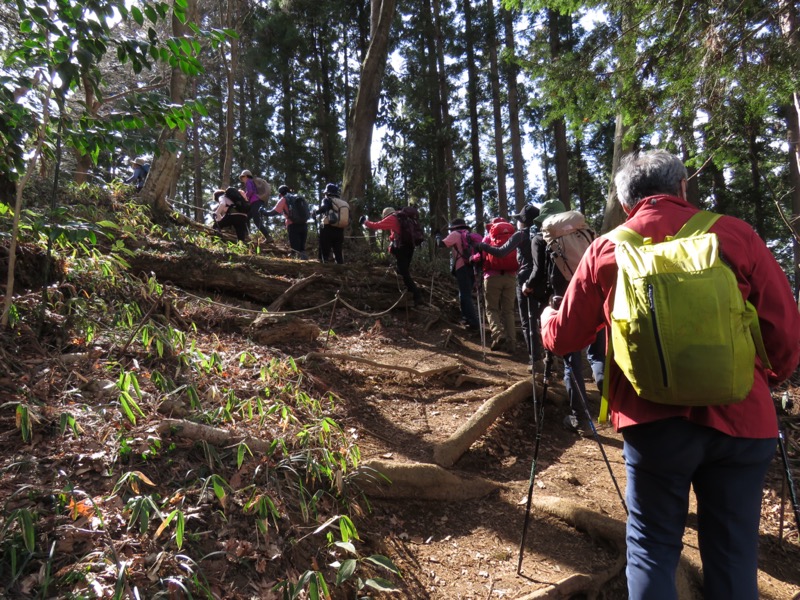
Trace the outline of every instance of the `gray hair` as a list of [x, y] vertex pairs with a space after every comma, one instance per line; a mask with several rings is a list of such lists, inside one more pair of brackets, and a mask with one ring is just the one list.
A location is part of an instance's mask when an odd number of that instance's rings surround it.
[[681, 181], [688, 178], [687, 170], [680, 159], [676, 156], [664, 150], [655, 150], [643, 153], [635, 152], [623, 157], [614, 180], [618, 199], [624, 208], [629, 211], [642, 199], [651, 196], [661, 194], [679, 195], [681, 190]]

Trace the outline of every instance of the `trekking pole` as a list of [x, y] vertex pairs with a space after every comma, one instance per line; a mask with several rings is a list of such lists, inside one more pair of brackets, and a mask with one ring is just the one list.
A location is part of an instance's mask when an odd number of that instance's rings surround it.
[[484, 362], [486, 359], [485, 329], [481, 304], [482, 280], [480, 270], [475, 266], [473, 266], [473, 272], [476, 279], [474, 287], [475, 287], [477, 300], [477, 306], [480, 334], [481, 346]]
[[[796, 490], [793, 477], [791, 470], [786, 445], [784, 428], [778, 414], [778, 444], [784, 468], [785, 476], [785, 480], [788, 485], [790, 498], [795, 518], [796, 525], [800, 530], [800, 509], [798, 506], [798, 502]], [[787, 411], [790, 407], [791, 401], [786, 393], [783, 400], [779, 403], [782, 409]], [[783, 519], [783, 503], [782, 501], [781, 512], [781, 534], [780, 539], [782, 539]]]
[[[537, 405], [537, 400], [535, 378], [535, 367], [534, 354], [530, 334], [527, 337], [531, 376], [532, 392], [532, 396], [535, 408]], [[530, 323], [531, 314], [530, 305], [530, 298], [526, 297], [526, 310], [528, 323]], [[538, 428], [538, 415], [535, 409], [534, 414], [535, 423]]]
[[546, 351], [542, 387], [542, 393], [541, 400], [537, 401], [536, 395], [534, 395], [534, 419], [536, 423], [536, 435], [526, 502], [526, 508], [521, 537], [518, 560], [517, 574], [521, 576], [522, 570], [522, 565], [526, 536], [529, 523], [537, 461], [543, 426], [544, 407], [550, 379], [552, 372], [553, 355], [550, 351]]
[[[800, 528], [800, 510], [798, 507], [798, 501], [794, 482], [790, 467], [785, 441], [785, 436], [783, 428], [779, 423], [779, 433], [778, 440], [779, 448], [783, 462], [786, 479], [788, 485], [790, 500], [792, 505], [797, 528]], [[781, 524], [784, 522], [781, 519]]]
[[436, 262], [435, 247], [434, 250], [434, 260], [431, 261], [432, 273], [429, 300], [429, 305], [433, 305], [434, 282], [436, 271]]
[[[571, 379], [581, 401], [585, 415], [591, 428], [593, 437], [597, 443], [614, 485], [621, 501], [624, 510], [628, 515], [628, 509], [624, 499], [624, 496], [613, 472], [608, 458], [593, 421], [585, 394], [578, 385], [577, 377], [575, 375], [574, 370], [570, 367], [569, 371]], [[565, 366], [565, 371], [568, 369]]]

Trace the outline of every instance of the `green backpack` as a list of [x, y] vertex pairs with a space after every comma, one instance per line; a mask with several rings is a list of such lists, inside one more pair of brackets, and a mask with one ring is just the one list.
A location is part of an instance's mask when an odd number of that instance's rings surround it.
[[[744, 400], [753, 385], [756, 350], [765, 366], [770, 367], [761, 337], [757, 313], [752, 304], [744, 300], [733, 272], [720, 257], [718, 237], [707, 231], [721, 215], [700, 211], [691, 217], [676, 235], [657, 244], [622, 225], [605, 235], [616, 243], [615, 254], [618, 269], [607, 361], [613, 358], [640, 397], [657, 403], [687, 406], [705, 406], [731, 404]], [[604, 390], [600, 419], [607, 419], [607, 390]]]

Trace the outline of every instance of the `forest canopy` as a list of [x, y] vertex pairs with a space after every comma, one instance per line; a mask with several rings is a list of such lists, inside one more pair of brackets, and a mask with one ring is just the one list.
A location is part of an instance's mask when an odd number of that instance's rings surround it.
[[[416, 201], [432, 231], [463, 214], [480, 229], [494, 216], [508, 216], [527, 203], [556, 198], [584, 212], [598, 230], [607, 230], [623, 219], [609, 182], [622, 153], [659, 146], [681, 155], [690, 169], [690, 198], [700, 206], [745, 219], [766, 239], [790, 276], [800, 258], [796, 219], [800, 211], [798, 156], [798, 43], [796, 4], [787, 0], [747, 0], [739, 3], [646, 1], [600, 2], [463, 0], [384, 1], [317, 0], [128, 2], [107, 0], [49, 2], [29, 0], [1, 5], [0, 192], [8, 205], [27, 176], [55, 187], [66, 182], [105, 184], [128, 177], [132, 157], [146, 156], [153, 166], [142, 196], [157, 208], [174, 209], [200, 221], [207, 220], [212, 190], [232, 183], [244, 168], [277, 184], [286, 183], [315, 200], [327, 182], [342, 183], [357, 215]], [[377, 84], [374, 116], [359, 122], [359, 91]], [[356, 133], [366, 131], [367, 148], [357, 157], [351, 143]], [[352, 180], [348, 165], [366, 161], [366, 177]]]

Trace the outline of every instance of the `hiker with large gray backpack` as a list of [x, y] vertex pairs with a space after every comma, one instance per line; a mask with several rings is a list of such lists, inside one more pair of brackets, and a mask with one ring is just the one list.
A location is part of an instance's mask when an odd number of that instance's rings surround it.
[[687, 201], [688, 173], [680, 158], [662, 149], [623, 157], [614, 182], [619, 201], [627, 216], [627, 222], [591, 243], [573, 277], [558, 310], [546, 308], [541, 316], [543, 345], [560, 355], [585, 347], [600, 327], [609, 330], [608, 369], [604, 394], [611, 423], [623, 437], [629, 514], [626, 529], [628, 597], [632, 600], [677, 597], [676, 577], [693, 489], [697, 501], [695, 527], [701, 552], [704, 598], [758, 599], [758, 566], [759, 528], [764, 481], [777, 446], [778, 427], [771, 389], [793, 374], [800, 358], [800, 314], [786, 275], [763, 240], [743, 220], [699, 210]]
[[319, 250], [318, 254], [320, 262], [329, 262], [332, 254], [336, 264], [343, 264], [343, 253], [344, 233], [350, 222], [350, 208], [348, 203], [340, 198], [339, 188], [336, 184], [328, 183], [323, 193], [323, 197], [319, 207], [315, 212], [315, 216], [322, 215], [322, 227], [319, 233]]
[[[533, 269], [522, 291], [527, 295], [535, 295], [540, 312], [553, 296], [563, 296], [586, 250], [594, 239], [596, 234], [587, 226], [584, 215], [577, 211], [568, 211], [562, 202], [553, 199], [544, 202], [536, 219], [542, 230], [531, 238]], [[592, 436], [592, 429], [581, 399], [586, 395], [583, 374], [583, 363], [582, 350], [562, 356], [564, 368], [564, 385], [568, 395], [570, 411], [561, 422], [564, 428], [585, 437]], [[605, 337], [601, 331], [586, 349], [595, 382], [602, 390], [605, 352]]]

